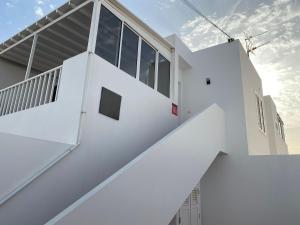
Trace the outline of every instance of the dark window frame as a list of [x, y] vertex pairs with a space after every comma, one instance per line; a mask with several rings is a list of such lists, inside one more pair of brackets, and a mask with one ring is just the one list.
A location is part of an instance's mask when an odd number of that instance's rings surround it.
[[[95, 53], [105, 60], [118, 67], [119, 66], [119, 62], [120, 50], [121, 45], [123, 21], [110, 10], [106, 7], [102, 5], [101, 5], [99, 21], [96, 40]], [[112, 44], [107, 41], [107, 40], [111, 40], [110, 41], [114, 38], [116, 38], [115, 42]], [[116, 28], [117, 32], [115, 33], [111, 30], [107, 29], [109, 28]], [[110, 33], [112, 38], [107, 39], [105, 35], [109, 34]], [[109, 25], [113, 25], [112, 24], [117, 26], [115, 27], [109, 27]], [[114, 51], [109, 52], [112, 48], [113, 46], [114, 50]], [[110, 44], [111, 46], [108, 45]], [[113, 53], [115, 54], [110, 54]]]
[[[160, 53], [158, 53], [158, 59], [157, 84], [157, 91], [163, 95], [169, 98], [170, 98], [171, 77], [171, 64], [169, 60]], [[164, 65], [162, 65], [162, 63], [166, 63], [167, 64], [167, 68], [162, 68]], [[168, 74], [164, 73], [165, 71], [162, 70], [166, 70], [167, 69], [167, 73]], [[164, 85], [166, 81], [168, 85]]]
[[[123, 28], [122, 31], [122, 37], [120, 51], [120, 59], [119, 68], [130, 75], [131, 76], [135, 78], [137, 77], [138, 68], [139, 56], [139, 49], [140, 39], [140, 35], [135, 32], [129, 25], [124, 22]], [[137, 39], [135, 41], [136, 46], [127, 46], [130, 47], [135, 47], [134, 51], [137, 53], [134, 55], [135, 59], [134, 58], [135, 62], [132, 64], [136, 67], [132, 69], [135, 71], [130, 71], [125, 68], [124, 67], [124, 61], [126, 62], [126, 60], [129, 61], [127, 57], [125, 60], [124, 59], [124, 50], [133, 50], [128, 48], [127, 49], [123, 46], [126, 46], [124, 42], [124, 37], [125, 29], [127, 29], [130, 35], [135, 36], [133, 37]], [[131, 52], [132, 54], [133, 52], [133, 51]]]
[[[96, 38], [95, 54], [99, 55], [100, 57], [114, 65], [131, 76], [137, 79], [154, 90], [167, 97], [170, 98], [172, 89], [171, 84], [172, 74], [171, 70], [172, 64], [161, 52], [145, 39], [133, 28], [123, 19], [117, 14], [108, 6], [101, 4], [98, 28]], [[118, 29], [117, 35], [115, 35], [117, 41], [113, 44], [115, 51], [115, 55], [111, 54], [113, 60], [109, 60], [107, 57], [103, 56], [106, 53], [100, 54], [101, 47], [98, 43], [101, 39], [101, 31], [105, 30], [105, 24], [105, 19], [110, 20], [103, 16], [105, 13], [115, 20], [115, 24], [119, 23], [117, 27]], [[133, 33], [137, 38], [136, 58], [135, 68], [132, 69], [135, 73], [131, 71], [127, 71], [123, 68], [122, 70], [122, 65], [124, 34], [124, 29], [127, 29]], [[160, 69], [159, 65], [161, 56], [169, 63], [169, 74], [167, 83], [170, 85], [166, 88], [165, 86], [166, 91], [162, 91], [160, 85], [160, 75], [159, 77]], [[145, 68], [142, 68], [143, 52], [143, 44], [147, 46], [153, 50], [152, 66], [150, 62], [149, 65], [148, 74], [141, 78], [142, 73]], [[108, 56], [110, 54], [108, 48], [104, 45], [103, 49], [106, 51]], [[103, 42], [110, 39], [105, 39], [104, 35]], [[103, 18], [104, 22], [100, 23]], [[103, 30], [100, 25], [104, 26]], [[109, 34], [109, 29], [107, 31]], [[97, 51], [97, 47], [99, 48]]]
[[[140, 54], [140, 62], [139, 81], [152, 88], [153, 89], [155, 89], [156, 79], [156, 75], [157, 71], [156, 70], [157, 58], [156, 56], [158, 51], [151, 45], [146, 41], [143, 38], [141, 44], [140, 49], [141, 47]], [[145, 53], [144, 55], [142, 54]]]

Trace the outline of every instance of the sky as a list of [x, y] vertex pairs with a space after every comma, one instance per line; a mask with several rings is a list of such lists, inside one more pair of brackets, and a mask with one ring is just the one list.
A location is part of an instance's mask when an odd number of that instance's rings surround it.
[[[268, 45], [260, 48], [250, 57], [262, 80], [265, 95], [272, 95], [278, 110], [285, 123], [287, 141], [290, 153], [300, 154], [300, 0], [189, 0], [192, 4], [233, 37], [242, 41], [245, 39], [245, 34], [254, 35], [267, 31], [269, 32], [254, 39], [256, 45], [271, 41]], [[120, 0], [125, 6], [160, 34], [164, 36], [176, 33], [190, 49], [194, 51], [225, 42], [226, 38], [217, 30], [183, 4], [181, 0]], [[67, 1], [64, 0], [0, 0], [0, 42], [4, 41]]]

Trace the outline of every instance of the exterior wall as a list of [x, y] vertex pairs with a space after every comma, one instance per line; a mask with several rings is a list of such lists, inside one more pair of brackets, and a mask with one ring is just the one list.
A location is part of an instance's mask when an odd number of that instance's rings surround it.
[[[260, 129], [259, 125], [258, 108], [257, 110], [256, 95], [258, 95], [263, 101], [263, 96], [262, 83], [260, 78], [249, 58], [241, 45], [239, 43], [240, 47], [240, 55], [241, 71], [243, 91], [244, 99], [244, 104], [246, 117], [246, 125], [248, 145], [248, 151], [250, 155], [267, 155], [271, 154], [270, 151], [268, 137], [268, 128], [265, 133]], [[263, 116], [266, 118], [266, 115]]]
[[[140, 224], [147, 225], [157, 225], [168, 224], [179, 207], [199, 181], [220, 152], [221, 151], [226, 152], [225, 140], [224, 113], [222, 109], [216, 105], [213, 105], [207, 109], [182, 125], [165, 137], [108, 179], [61, 213], [57, 217], [50, 221], [47, 225], [80, 225], [84, 224], [93, 225], [103, 224], [108, 225], [136, 225]], [[203, 139], [198, 138], [198, 134], [205, 138]]]
[[[255, 93], [263, 97], [261, 81], [253, 66], [244, 52], [239, 42], [235, 41], [234, 43], [221, 45], [193, 53], [192, 68], [183, 69], [181, 78], [183, 86], [182, 95], [182, 114], [183, 120], [200, 111], [211, 102], [216, 102], [225, 110], [227, 130], [227, 144], [229, 155], [221, 157], [211, 166], [207, 173], [201, 181], [202, 225], [215, 225], [219, 224], [230, 225], [241, 225], [282, 224], [295, 225], [299, 223], [300, 198], [298, 192], [300, 185], [298, 180], [300, 158], [297, 156], [293, 158], [286, 156], [247, 156], [250, 154], [270, 155], [268, 136], [259, 131]], [[204, 81], [208, 76], [211, 80], [211, 85], [207, 86]]]
[[266, 123], [268, 130], [268, 136], [269, 140], [270, 150], [272, 154], [288, 154], [288, 149], [287, 145], [277, 129], [276, 130], [275, 122], [277, 119], [277, 112], [275, 104], [272, 99], [271, 96], [264, 96], [265, 109], [266, 115]]
[[[258, 115], [256, 101], [256, 94], [263, 97], [261, 80], [239, 41], [228, 43], [191, 53], [186, 50], [176, 37], [169, 37], [175, 47], [178, 54], [191, 64], [191, 67], [188, 66], [179, 68], [179, 80], [182, 84], [182, 96], [180, 97], [182, 104], [181, 108], [182, 110], [181, 116], [183, 121], [198, 112], [203, 110], [210, 104], [216, 103], [222, 107], [226, 113], [227, 119], [226, 118], [228, 133], [227, 131], [228, 151], [240, 151], [242, 145], [244, 149], [248, 149], [248, 154], [259, 154], [261, 155], [270, 154], [268, 136], [261, 131], [258, 124]], [[211, 79], [211, 85], [206, 85], [206, 78]]]
[[24, 80], [26, 72], [26, 67], [24, 66], [18, 65], [7, 60], [0, 58], [0, 90], [1, 90], [12, 85], [20, 82]]
[[34, 138], [38, 138], [44, 140], [66, 143], [75, 145], [77, 142], [83, 94], [88, 55], [86, 52], [64, 62], [58, 94], [58, 98], [56, 102], [40, 106], [4, 116], [0, 117], [0, 132], [19, 135]]
[[[89, 168], [86, 178], [92, 180], [97, 176], [99, 181], [104, 179], [110, 175], [122, 166], [125, 165], [138, 155], [144, 151], [174, 128], [178, 126], [179, 122], [179, 118], [171, 114], [172, 100], [166, 97], [112, 65], [96, 55], [91, 55], [89, 67], [87, 88], [84, 109], [87, 113], [86, 117], [83, 123], [83, 130], [81, 140], [82, 145], [88, 146], [87, 149], [90, 155], [91, 161], [95, 161], [94, 166]], [[121, 108], [119, 121], [114, 120], [99, 113], [99, 105], [102, 86], [122, 96]], [[100, 175], [99, 171], [103, 171]], [[101, 148], [94, 148], [98, 146]], [[102, 159], [99, 163], [100, 157]]]
[[55, 159], [60, 155], [70, 149], [72, 146], [60, 143], [50, 142], [27, 138], [19, 136], [0, 133], [0, 182], [0, 205], [2, 205], [2, 202], [21, 185], [22, 185], [25, 180], [31, 178], [32, 175], [39, 171], [44, 167], [51, 161]]
[[[192, 68], [183, 69], [182, 78], [182, 118], [185, 120], [202, 111], [211, 104], [215, 103], [224, 109], [226, 118], [226, 135], [228, 152], [236, 152], [241, 153], [241, 145], [243, 151], [247, 151], [247, 141], [246, 124], [244, 102], [240, 65], [240, 45], [238, 41], [232, 43], [228, 43], [196, 52], [192, 54]], [[211, 85], [206, 84], [206, 78], [211, 79]]]
[[215, 225], [219, 224], [226, 225], [283, 225], [298, 225], [300, 220], [300, 194], [299, 196], [300, 184], [299, 176], [300, 170], [300, 156], [244, 156], [233, 154], [218, 159], [209, 170], [202, 180], [201, 185], [202, 217], [203, 215], [202, 225]]
[[[171, 107], [172, 101], [95, 55], [89, 55], [84, 57], [79, 56], [69, 60], [72, 69], [68, 76], [85, 73], [77, 68], [83, 65], [86, 57], [88, 58], [87, 81], [82, 85], [86, 85], [80, 136], [80, 145], [70, 154], [6, 203], [0, 207], [0, 218], [1, 224], [14, 225], [40, 225], [45, 223], [100, 183], [163, 137], [170, 131], [178, 126], [178, 117], [171, 115]], [[123, 96], [122, 101], [120, 120], [116, 121], [98, 113], [101, 89], [102, 85]], [[69, 101], [65, 106], [71, 106], [73, 101]], [[64, 129], [65, 123], [61, 122], [61, 129]]]

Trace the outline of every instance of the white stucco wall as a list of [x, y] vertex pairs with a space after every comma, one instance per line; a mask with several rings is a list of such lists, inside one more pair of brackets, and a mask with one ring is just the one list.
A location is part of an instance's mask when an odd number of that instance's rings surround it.
[[[84, 224], [95, 225], [101, 224], [110, 225], [157, 225], [168, 224], [190, 192], [194, 188], [218, 154], [222, 151], [226, 153], [225, 139], [224, 112], [220, 107], [213, 105], [195, 117], [183, 124], [150, 148], [107, 180], [98, 186], [47, 224], [50, 225], [80, 225]], [[182, 166], [177, 166], [179, 162]], [[117, 215], [113, 212], [118, 212]]]
[[26, 71], [26, 67], [11, 62], [5, 59], [1, 58], [0, 59], [0, 90], [5, 88], [22, 81], [24, 80]]
[[[270, 154], [267, 134], [264, 134], [259, 128], [258, 121], [258, 117], [255, 94], [258, 93], [262, 98], [262, 86], [261, 81], [255, 69], [238, 40], [232, 43], [226, 43], [192, 53], [187, 51], [179, 41], [174, 37], [169, 38], [179, 54], [191, 64], [191, 66], [183, 67], [179, 69], [179, 80], [182, 84], [182, 94], [181, 99], [182, 105], [181, 107], [182, 111], [181, 116], [183, 121], [201, 111], [210, 104], [216, 103], [222, 107], [226, 114], [227, 136], [229, 151], [241, 151], [240, 145], [245, 150], [250, 154], [262, 154], [260, 155]], [[208, 77], [211, 82], [210, 86], [205, 83]]]
[[[178, 117], [172, 115], [171, 110], [172, 101], [97, 56], [90, 55], [89, 58], [84, 106], [81, 127], [80, 146], [47, 172], [0, 208], [0, 218], [1, 224], [16, 225], [40, 225], [45, 223], [115, 172], [178, 126]], [[123, 96], [119, 122], [98, 113], [102, 85]], [[81, 65], [85, 58], [78, 57], [70, 60], [71, 76], [82, 72], [77, 66]], [[60, 121], [62, 131], [66, 125], [65, 121]], [[64, 104], [70, 108], [72, 101]]]
[[[271, 224], [279, 225], [283, 224], [294, 225], [299, 224], [300, 199], [298, 194], [300, 187], [299, 177], [300, 163], [299, 157], [279, 156], [248, 156], [248, 154], [270, 154], [267, 137], [259, 130], [255, 95], [255, 91], [262, 97], [262, 87], [260, 78], [244, 52], [239, 42], [235, 41], [234, 43], [217, 46], [194, 53], [193, 68], [182, 70], [183, 96], [183, 117], [187, 118], [203, 108], [211, 101], [216, 102], [224, 108], [226, 118], [228, 147], [229, 155], [221, 157], [211, 166], [208, 172], [201, 181], [202, 225], [216, 225], [220, 224], [227, 225], [267, 225]], [[205, 77], [211, 78], [211, 86], [205, 86]]]
[[[240, 65], [240, 57], [239, 42], [237, 42], [228, 43], [199, 51], [192, 53], [192, 68], [187, 68], [182, 71], [182, 114], [183, 120], [187, 119], [201, 111], [211, 104], [216, 103], [225, 110], [227, 144], [229, 152], [241, 152], [240, 146], [245, 146], [244, 151], [247, 149], [247, 139], [244, 102], [242, 84]], [[206, 84], [206, 78], [211, 79], [211, 85]]]
[[278, 128], [276, 128], [275, 121], [277, 121], [277, 111], [276, 106], [274, 102], [271, 97], [272, 96], [264, 96], [265, 113], [266, 117], [266, 123], [268, 130], [268, 136], [269, 140], [270, 152], [273, 154], [288, 154], [288, 149], [287, 145], [285, 141], [281, 136], [279, 132]]
[[300, 187], [300, 181], [299, 177], [300, 171], [300, 156], [244, 156], [233, 154], [218, 159], [211, 167], [201, 182], [202, 215], [203, 217], [202, 225], [263, 225], [299, 225], [300, 217], [300, 197], [299, 193]]
[[[242, 46], [239, 43], [240, 53], [241, 73], [243, 90], [244, 100], [244, 104], [246, 117], [246, 123], [248, 146], [248, 150], [250, 155], [267, 155], [271, 154], [270, 152], [268, 136], [268, 131], [267, 126], [265, 134], [260, 128], [259, 125], [258, 108], [257, 110], [256, 94], [263, 100], [262, 82], [255, 68], [246, 53]], [[266, 118], [265, 114], [263, 118]]]
[[[90, 167], [86, 178], [94, 179], [95, 176], [102, 180], [117, 170], [121, 165], [125, 165], [136, 156], [144, 151], [161, 138], [171, 130], [178, 126], [179, 120], [177, 116], [172, 115], [172, 100], [166, 97], [112, 65], [96, 55], [91, 55], [89, 64], [87, 89], [85, 100], [84, 109], [87, 113], [86, 117], [83, 123], [83, 130], [81, 140], [82, 144], [88, 146], [87, 150], [91, 155], [91, 160], [96, 160], [103, 159], [102, 163], [95, 163], [95, 167]], [[119, 121], [110, 118], [99, 113], [99, 107], [102, 86], [122, 96], [121, 108]], [[99, 171], [103, 171], [100, 176]]]
[[0, 200], [1, 203], [5, 198], [34, 174], [41, 170], [45, 166], [55, 159], [61, 154], [71, 148], [70, 145], [52, 142], [44, 141], [13, 135], [0, 133]]
[[77, 142], [80, 118], [86, 71], [88, 55], [87, 53], [83, 53], [64, 62], [61, 77], [57, 102], [52, 103], [29, 109], [15, 113], [0, 117], [0, 132], [19, 135], [34, 138], [71, 144], [76, 144]]
[[[171, 114], [171, 107], [172, 101], [95, 55], [82, 54], [65, 62], [63, 76], [65, 88], [65, 92], [60, 95], [57, 103], [34, 109], [30, 115], [25, 112], [16, 113], [14, 122], [9, 116], [4, 117], [9, 123], [0, 120], [0, 130], [5, 127], [6, 131], [17, 134], [39, 137], [46, 137], [51, 140], [74, 142], [77, 138], [77, 131], [81, 126], [80, 139], [81, 145], [71, 154], [0, 208], [0, 220], [3, 224], [16, 225], [28, 224], [33, 225], [43, 224], [60, 212], [79, 198], [159, 140], [170, 131], [178, 126], [180, 117], [184, 121], [202, 111], [213, 103], [219, 104], [225, 111], [226, 138], [229, 155], [226, 162], [211, 167], [212, 171], [202, 183], [202, 196], [206, 196], [203, 210], [207, 215], [204, 219], [204, 225], [214, 225], [223, 220], [229, 225], [240, 225], [243, 218], [248, 218], [248, 212], [255, 209], [255, 215], [268, 222], [269, 216], [260, 214], [268, 205], [274, 185], [279, 185], [275, 188], [277, 195], [274, 201], [278, 205], [282, 196], [284, 204], [297, 210], [298, 201], [295, 197], [295, 202], [289, 203], [292, 199], [292, 195], [280, 192], [285, 188], [285, 182], [292, 186], [298, 174], [296, 161], [289, 164], [289, 159], [276, 159], [270, 163], [269, 158], [256, 158], [264, 160], [252, 161], [245, 157], [248, 153], [248, 148], [249, 134], [246, 130], [247, 118], [244, 96], [262, 86], [256, 76], [253, 81], [247, 81], [241, 74], [252, 76], [251, 65], [243, 64], [244, 72], [241, 68], [241, 45], [237, 41], [197, 52], [191, 53], [191, 67], [183, 66], [178, 70], [179, 80], [182, 86], [182, 101], [181, 114], [178, 118]], [[103, 86], [121, 95], [122, 101], [120, 120], [116, 121], [98, 113], [101, 90]], [[83, 108], [84, 114], [80, 120], [81, 108], [81, 98], [86, 85]], [[280, 216], [279, 209], [267, 211], [276, 219]], [[296, 213], [283, 212], [286, 219], [288, 215], [294, 216], [291, 221], [298, 218]], [[69, 125], [72, 121], [72, 136], [64, 136], [65, 132], [69, 134]], [[73, 116], [68, 117], [62, 114], [72, 109]], [[254, 86], [243, 90], [245, 81]], [[248, 194], [247, 190], [249, 181], [254, 189]], [[258, 192], [264, 201], [254, 200]], [[211, 78], [211, 85], [206, 85], [206, 78]], [[231, 217], [236, 214], [240, 215], [234, 221]], [[291, 187], [290, 191], [297, 194], [296, 189]], [[259, 225], [258, 220], [248, 219]], [[284, 176], [290, 176], [292, 180], [286, 180]], [[285, 171], [277, 175], [281, 168]], [[34, 131], [33, 127], [38, 128], [38, 132]], [[183, 55], [182, 60], [189, 57]], [[199, 133], [199, 141], [203, 137]], [[268, 178], [276, 177], [273, 181]], [[299, 187], [296, 180], [295, 187]], [[65, 102], [59, 103], [63, 98]], [[246, 203], [245, 208], [240, 208]], [[63, 104], [62, 108], [57, 104]], [[250, 129], [256, 130], [254, 126]]]

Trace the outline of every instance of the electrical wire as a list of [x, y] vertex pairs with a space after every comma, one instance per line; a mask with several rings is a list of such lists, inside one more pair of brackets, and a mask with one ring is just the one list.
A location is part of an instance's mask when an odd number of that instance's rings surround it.
[[229, 42], [231, 42], [235, 39], [233, 38], [216, 24], [212, 21], [199, 10], [191, 3], [187, 0], [181, 0], [184, 4], [198, 14], [202, 17], [208, 22], [221, 32], [226, 36], [228, 37]]

